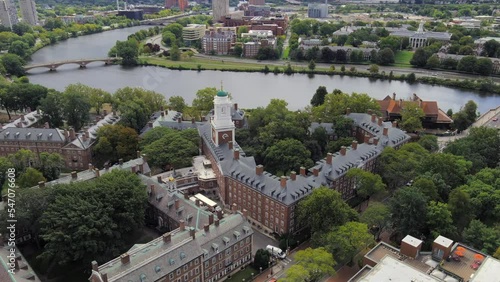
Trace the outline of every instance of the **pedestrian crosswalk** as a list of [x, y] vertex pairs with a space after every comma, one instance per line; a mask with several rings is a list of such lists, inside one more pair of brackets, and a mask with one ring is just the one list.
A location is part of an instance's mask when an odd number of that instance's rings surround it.
[[292, 260], [288, 258], [284, 258], [286, 259], [282, 259], [281, 262], [283, 265], [287, 265], [292, 262]]

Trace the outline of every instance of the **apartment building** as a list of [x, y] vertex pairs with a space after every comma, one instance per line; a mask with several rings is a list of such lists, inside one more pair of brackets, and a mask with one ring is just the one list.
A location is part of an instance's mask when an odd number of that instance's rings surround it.
[[229, 28], [215, 28], [211, 30], [207, 30], [202, 40], [202, 46], [205, 54], [227, 55], [230, 51], [232, 46], [236, 41], [237, 31], [236, 33], [236, 28]]
[[93, 282], [138, 281], [158, 281], [179, 282], [183, 281], [210, 282], [220, 281], [252, 261], [252, 241], [253, 231], [242, 214], [236, 213], [223, 218], [215, 218], [212, 224], [205, 224], [202, 229], [197, 229], [183, 225], [146, 244], [134, 245], [130, 250], [118, 257], [100, 266], [96, 261], [92, 262], [92, 273], [89, 280]]
[[257, 54], [260, 48], [266, 47], [270, 47], [274, 49], [276, 48], [277, 42], [276, 38], [270, 30], [251, 30], [247, 33], [242, 33], [240, 37], [252, 40], [249, 42], [245, 42], [243, 45], [243, 57], [255, 57]]
[[205, 34], [206, 28], [206, 26], [201, 24], [188, 24], [187, 26], [183, 28], [183, 34], [182, 32], [183, 39], [184, 41], [188, 41], [199, 40], [203, 38]]
[[23, 21], [29, 24], [30, 25], [37, 25], [38, 23], [38, 17], [36, 9], [35, 1], [33, 0], [20, 0], [20, 5]]
[[218, 22], [222, 20], [225, 16], [229, 14], [229, 0], [212, 0], [212, 13], [214, 21], [214, 22]]

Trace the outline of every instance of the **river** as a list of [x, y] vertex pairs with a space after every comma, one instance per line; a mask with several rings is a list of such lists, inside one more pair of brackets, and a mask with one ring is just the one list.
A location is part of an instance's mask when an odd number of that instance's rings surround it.
[[[500, 105], [500, 96], [494, 96], [479, 94], [475, 92], [451, 88], [421, 84], [409, 84], [405, 82], [374, 80], [356, 77], [316, 75], [310, 79], [307, 75], [295, 74], [291, 76], [256, 73], [244, 73], [212, 71], [178, 71], [155, 67], [143, 67], [127, 68], [119, 66], [102, 66], [103, 64], [98, 62], [87, 65], [87, 69], [80, 69], [75, 65], [60, 66], [56, 72], [50, 72], [45, 69], [30, 70], [29, 78], [31, 82], [62, 91], [67, 85], [78, 82], [112, 92], [126, 86], [141, 87], [164, 94], [167, 98], [174, 95], [182, 96], [190, 104], [197, 90], [206, 87], [220, 87], [222, 80], [224, 89], [231, 93], [234, 101], [244, 108], [251, 108], [267, 105], [271, 98], [285, 99], [288, 103], [290, 109], [296, 110], [306, 106], [319, 86], [326, 86], [329, 92], [336, 88], [348, 93], [354, 92], [367, 93], [374, 98], [381, 99], [396, 92], [398, 98], [409, 98], [411, 94], [415, 93], [425, 100], [436, 100], [441, 108], [445, 111], [450, 108], [457, 112], [469, 99], [475, 101], [481, 113]], [[125, 40], [129, 34], [148, 27], [143, 26], [109, 31], [70, 39], [52, 46], [48, 46], [35, 53], [30, 64], [37, 64], [74, 59], [107, 57], [107, 53], [117, 40]]]

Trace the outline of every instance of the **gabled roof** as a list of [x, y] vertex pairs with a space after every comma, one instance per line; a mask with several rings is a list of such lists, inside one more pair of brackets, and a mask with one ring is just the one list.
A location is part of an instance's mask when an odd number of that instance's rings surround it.
[[37, 142], [47, 142], [62, 143], [67, 142], [63, 134], [59, 129], [49, 128], [7, 128], [0, 133], [0, 140], [9, 141], [14, 141]]
[[[19, 126], [24, 128], [29, 127], [30, 127], [40, 121], [42, 117], [42, 112], [38, 111], [34, 111], [23, 115], [19, 118], [9, 123], [2, 126], [2, 130], [4, 129], [11, 128], [15, 128]], [[24, 121], [23, 119], [24, 116]]]

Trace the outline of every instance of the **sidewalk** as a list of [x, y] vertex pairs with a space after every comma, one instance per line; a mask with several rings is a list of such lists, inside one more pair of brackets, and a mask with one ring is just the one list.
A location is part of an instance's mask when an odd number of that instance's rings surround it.
[[[271, 269], [267, 269], [253, 279], [254, 282], [266, 282], [270, 280], [274, 277], [282, 272], [284, 268], [279, 264], [276, 265], [271, 268], [273, 269]], [[271, 276], [271, 271], [272, 270], [272, 274]]]

